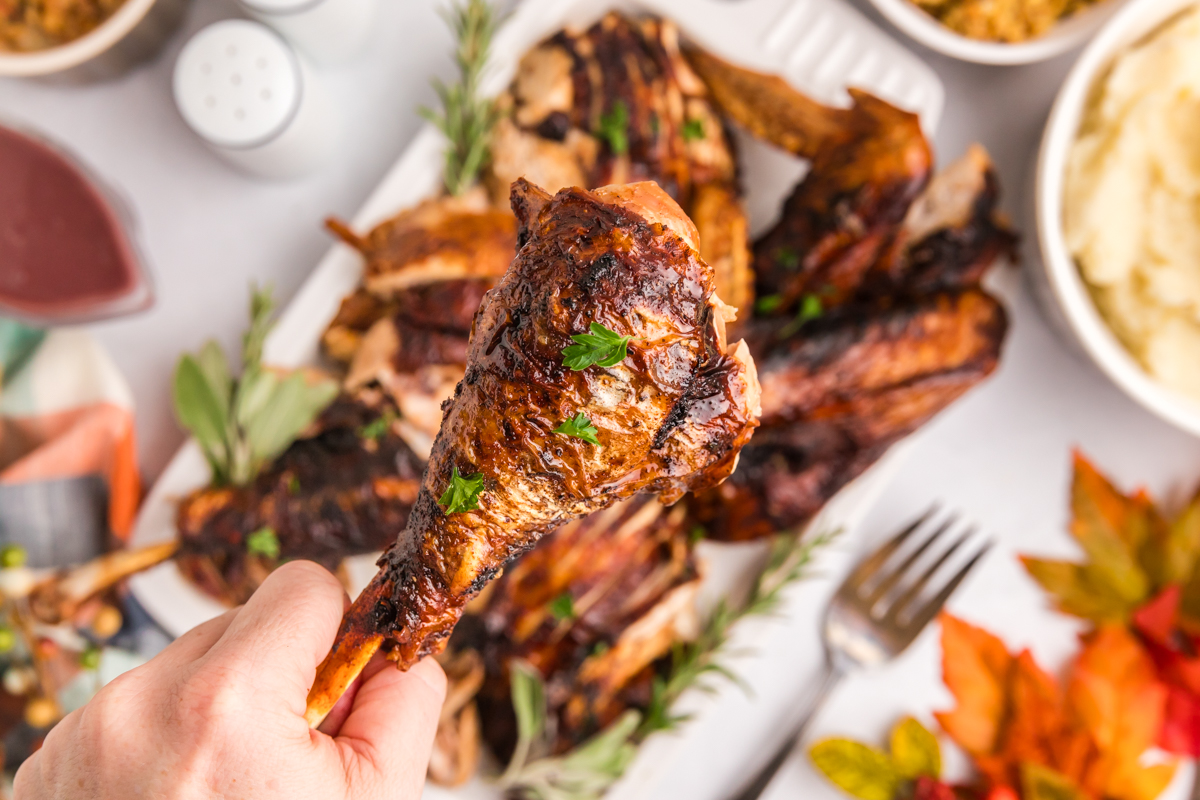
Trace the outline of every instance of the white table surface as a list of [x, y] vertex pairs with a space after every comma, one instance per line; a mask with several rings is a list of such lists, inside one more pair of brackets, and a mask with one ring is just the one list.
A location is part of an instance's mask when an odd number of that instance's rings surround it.
[[[151, 481], [183, 440], [170, 412], [168, 382], [176, 357], [213, 335], [232, 350], [244, 326], [249, 281], [273, 282], [279, 300], [287, 301], [329, 245], [320, 221], [329, 213], [350, 217], [418, 128], [414, 106], [434, 100], [427, 78], [451, 73], [449, 37], [432, 0], [383, 0], [383, 15], [362, 61], [327, 73], [348, 121], [342, 152], [331, 167], [301, 182], [274, 184], [250, 181], [220, 163], [185, 129], [170, 100], [170, 66], [186, 35], [213, 20], [237, 15], [231, 0], [203, 0], [194, 4], [184, 28], [157, 61], [116, 82], [82, 87], [0, 79], [0, 118], [38, 128], [80, 155], [129, 200], [140, 223], [139, 236], [153, 273], [158, 303], [142, 315], [92, 326], [134, 388], [143, 473]], [[1043, 663], [1056, 669], [1076, 647], [1074, 624], [1048, 611], [1013, 556], [1016, 551], [1068, 555], [1075, 551], [1064, 530], [1071, 448], [1080, 447], [1123, 486], [1145, 485], [1167, 501], [1177, 502], [1200, 482], [1200, 440], [1168, 427], [1121, 394], [1095, 368], [1070, 352], [1046, 326], [1023, 286], [1010, 309], [1013, 326], [998, 374], [930, 424], [914, 443], [897, 478], [863, 525], [828, 562], [829, 577], [803, 588], [800, 600], [816, 609], [854, 549], [879, 538], [938, 498], [981, 523], [1000, 544], [954, 599], [952, 609], [1002, 635], [1014, 647], [1030, 646]], [[1046, 114], [1074, 53], [1039, 65], [1005, 68], [972, 65], [939, 56], [908, 41], [857, 0], [856, 5], [936, 68], [947, 88], [946, 110], [935, 143], [943, 163], [977, 140], [990, 150], [1002, 176], [1007, 211], [1017, 220], [1024, 219], [1028, 177]], [[687, 745], [663, 796], [718, 799], [781, 734], [816, 667], [818, 643], [786, 626], [743, 667], [756, 693], [704, 722], [705, 734]], [[849, 682], [833, 697], [817, 727], [817, 734], [848, 734], [879, 743], [899, 716], [945, 706], [949, 698], [940, 683], [936, 635], [926, 635], [896, 665]], [[795, 759], [769, 797], [838, 797], [801, 759]], [[1025, 268], [1037, 268], [1036, 252], [1026, 231]], [[1182, 797], [1184, 774], [1171, 792]]]

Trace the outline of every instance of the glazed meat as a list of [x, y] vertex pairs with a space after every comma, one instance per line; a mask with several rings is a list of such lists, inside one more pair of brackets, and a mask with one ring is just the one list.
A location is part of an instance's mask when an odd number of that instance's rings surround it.
[[[729, 310], [714, 293], [712, 270], [696, 255], [696, 230], [674, 202], [654, 184], [611, 187], [591, 192], [569, 188], [553, 196], [518, 180], [511, 200], [520, 225], [518, 257], [480, 308], [469, 350], [466, 375], [447, 408], [407, 530], [380, 560], [381, 572], [348, 612], [330, 655], [320, 668], [309, 701], [310, 720], [321, 719], [377, 648], [388, 642], [389, 657], [402, 668], [443, 647], [466, 603], [507, 563], [555, 527], [639, 492], [654, 493], [670, 504], [689, 490], [714, 486], [731, 473], [759, 415], [757, 378], [744, 343], [727, 347], [724, 332]], [[595, 324], [629, 338], [627, 355], [605, 367], [567, 368], [562, 351]], [[477, 508], [447, 514], [438, 500], [458, 476], [478, 473], [483, 483]], [[599, 446], [555, 432], [557, 425], [582, 413], [597, 430]]]
[[365, 236], [360, 236], [343, 223], [331, 219], [326, 224], [342, 239], [361, 253], [366, 261], [363, 283], [367, 291], [380, 298], [387, 298], [399, 290], [431, 282], [471, 278], [494, 278], [503, 273], [511, 260], [515, 249], [515, 221], [510, 213], [490, 207], [483, 192], [472, 192], [461, 196], [444, 196], [427, 200], [378, 225]]
[[736, 67], [700, 50], [689, 50], [689, 60], [710, 89], [715, 103], [731, 118], [757, 136], [811, 162], [810, 170], [785, 203], [780, 221], [754, 245], [754, 268], [759, 296], [777, 297], [775, 313], [793, 313], [805, 295], [818, 295], [826, 307], [850, 300], [868, 272], [891, 257], [895, 249], [903, 244], [901, 223], [928, 181], [932, 168], [932, 154], [916, 117], [866, 93], [851, 88], [852, 105], [848, 110], [824, 106], [795, 91], [783, 79]]
[[633, 19], [612, 12], [584, 31], [564, 30], [530, 51], [522, 60], [512, 86], [499, 102], [513, 112], [498, 124], [492, 139], [492, 160], [487, 181], [496, 204], [507, 208], [509, 185], [521, 176], [551, 192], [570, 186], [594, 187], [652, 179], [677, 201], [699, 228], [701, 257], [715, 270], [717, 292], [729, 305], [745, 309], [754, 298], [745, 215], [734, 184], [735, 172], [731, 143], [708, 98], [708, 91], [679, 52], [678, 31], [673, 22], [656, 18]]
[[[417, 495], [424, 464], [397, 433], [394, 425], [395, 409], [376, 392], [339, 396], [319, 418], [308, 436], [297, 440], [247, 487], [207, 487], [184, 498], [177, 511], [177, 525], [181, 540], [177, 563], [185, 575], [206, 592], [232, 606], [246, 601], [265, 577], [283, 559], [309, 559], [337, 572], [344, 556], [377, 551], [387, 546], [404, 526]], [[272, 530], [280, 548], [277, 558], [247, 550], [247, 537], [265, 528]]]
[[794, 528], [810, 519], [837, 491], [871, 465], [893, 444], [912, 432], [995, 370], [1007, 327], [1005, 313], [997, 301], [977, 289], [938, 295], [872, 312], [852, 308], [807, 326], [802, 334], [769, 348], [782, 326], [781, 321], [754, 322], [749, 333], [752, 352], [770, 351], [758, 361], [762, 387], [763, 429], [745, 450], [736, 474], [719, 487], [688, 499], [693, 521], [705, 527], [711, 537], [726, 540], [747, 540]]
[[694, 600], [701, 579], [684, 526], [684, 509], [679, 504], [669, 510], [651, 498], [639, 496], [557, 529], [511, 567], [490, 588], [476, 622], [455, 633], [455, 644], [465, 640], [484, 654], [486, 679], [481, 697], [485, 736], [496, 753], [510, 752], [515, 734], [509, 691], [511, 662], [518, 658], [537, 669], [547, 684], [547, 699], [557, 751], [565, 751], [613, 721], [632, 701], [645, 706], [651, 665], [680, 640], [694, 637], [698, 624]]

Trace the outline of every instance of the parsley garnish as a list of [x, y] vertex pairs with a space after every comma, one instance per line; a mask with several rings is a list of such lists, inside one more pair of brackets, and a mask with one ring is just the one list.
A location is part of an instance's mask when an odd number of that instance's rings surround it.
[[784, 299], [781, 294], [772, 294], [760, 298], [756, 301], [755, 308], [760, 313], [767, 314], [772, 312], [779, 308], [782, 304]]
[[395, 419], [395, 414], [390, 409], [379, 417], [359, 429], [358, 433], [361, 439], [376, 441], [387, 433]]
[[598, 641], [594, 646], [591, 652], [591, 657], [599, 657], [605, 654], [610, 649], [610, 645], [605, 641]]
[[799, 310], [796, 318], [802, 323], [819, 318], [823, 313], [823, 305], [821, 300], [817, 295], [811, 294], [807, 294], [803, 296]]
[[466, 476], [461, 476], [455, 465], [450, 482], [446, 490], [438, 501], [447, 515], [464, 511], [476, 510], [478, 506], [478, 498], [483, 489], [483, 476], [481, 472]]
[[581, 439], [594, 445], [600, 445], [597, 436], [598, 430], [591, 423], [590, 419], [581, 412], [560, 424], [553, 432]]
[[598, 137], [606, 141], [614, 154], [619, 155], [625, 154], [628, 150], [628, 135], [627, 130], [629, 119], [628, 109], [624, 102], [618, 99], [613, 104], [609, 112], [602, 114], [595, 132]]
[[784, 338], [789, 337], [796, 332], [806, 323], [822, 316], [824, 310], [822, 302], [817, 295], [809, 293], [803, 296], [795, 318], [780, 331], [780, 336]]
[[549, 604], [548, 608], [551, 614], [556, 620], [561, 621], [574, 619], [576, 615], [573, 598], [569, 593], [563, 593], [557, 597]]
[[287, 488], [288, 494], [292, 496], [296, 496], [300, 494], [301, 488], [300, 481], [296, 475], [293, 474], [288, 476]]
[[687, 142], [698, 140], [702, 140], [706, 138], [705, 127], [703, 121], [699, 119], [689, 119], [684, 124], [682, 130], [683, 139]]
[[590, 333], [571, 336], [572, 340], [577, 343], [563, 348], [564, 365], [575, 371], [580, 371], [594, 365], [609, 367], [616, 365], [627, 357], [627, 344], [633, 337], [619, 335], [598, 323], [592, 322], [589, 327]]
[[278, 560], [281, 551], [278, 536], [272, 527], [265, 526], [249, 534], [244, 542], [248, 554], [262, 556], [271, 560]]
[[101, 648], [94, 644], [89, 643], [85, 649], [79, 655], [79, 664], [83, 669], [93, 671], [98, 669], [101, 661], [102, 653]]
[[696, 524], [690, 530], [688, 534], [690, 543], [695, 543], [707, 537], [707, 529], [702, 525]]
[[786, 246], [775, 249], [774, 258], [777, 264], [790, 270], [793, 270], [799, 267], [801, 262], [800, 253], [794, 248]]

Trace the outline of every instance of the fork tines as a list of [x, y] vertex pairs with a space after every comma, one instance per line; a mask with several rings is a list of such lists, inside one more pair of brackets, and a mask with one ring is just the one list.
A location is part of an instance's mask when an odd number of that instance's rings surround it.
[[921, 629], [938, 613], [949, 597], [992, 545], [989, 540], [955, 557], [977, 533], [977, 527], [960, 522], [957, 514], [951, 513], [943, 516], [935, 505], [861, 562], [846, 579], [842, 590], [853, 592], [858, 600], [868, 606], [872, 617], [902, 628]]

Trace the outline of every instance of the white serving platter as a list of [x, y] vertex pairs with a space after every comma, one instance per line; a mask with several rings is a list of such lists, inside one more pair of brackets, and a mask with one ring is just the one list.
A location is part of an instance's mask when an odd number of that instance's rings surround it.
[[[495, 94], [509, 83], [523, 52], [564, 26], [587, 26], [611, 9], [658, 14], [675, 20], [686, 38], [733, 62], [782, 76], [811, 97], [826, 103], [848, 104], [847, 87], [859, 87], [920, 115], [926, 131], [932, 134], [941, 115], [944, 93], [940, 80], [930, 68], [840, 0], [743, 0], [737, 3], [714, 0], [525, 0], [506, 21], [494, 40], [494, 60], [483, 86]], [[320, 335], [336, 312], [342, 298], [356, 288], [361, 277], [362, 259], [352, 249], [335, 243], [300, 289], [266, 342], [265, 357], [271, 363], [289, 368], [318, 361]], [[363, 231], [439, 190], [443, 141], [432, 125], [422, 129], [353, 219], [354, 228]], [[190, 584], [171, 562], [131, 578], [133, 595], [168, 633], [177, 636], [226, 609]], [[131, 544], [139, 546], [174, 539], [176, 503], [184, 496], [209, 482], [209, 469], [194, 441], [179, 450], [146, 498], [136, 523]], [[743, 184], [753, 234], [773, 223], [782, 200], [806, 169], [800, 161], [761, 143], [739, 136]], [[819, 530], [853, 530], [896, 470], [904, 448], [899, 446], [830, 502], [811, 526]], [[654, 789], [688, 734], [654, 737], [644, 745], [637, 761], [611, 796], [629, 800], [662, 796]], [[714, 595], [752, 570], [756, 553], [753, 547], [705, 545], [712, 568], [706, 592]], [[688, 729], [702, 728], [704, 710], [728, 706], [736, 687], [713, 695], [684, 698], [698, 716]], [[477, 781], [453, 792], [429, 786], [427, 798], [498, 798], [496, 789]], [[347, 560], [351, 583], [359, 591], [376, 572], [372, 555]], [[796, 623], [816, 631], [816, 610], [811, 602], [787, 604]], [[769, 629], [751, 625], [743, 633], [750, 638], [770, 635]]]

